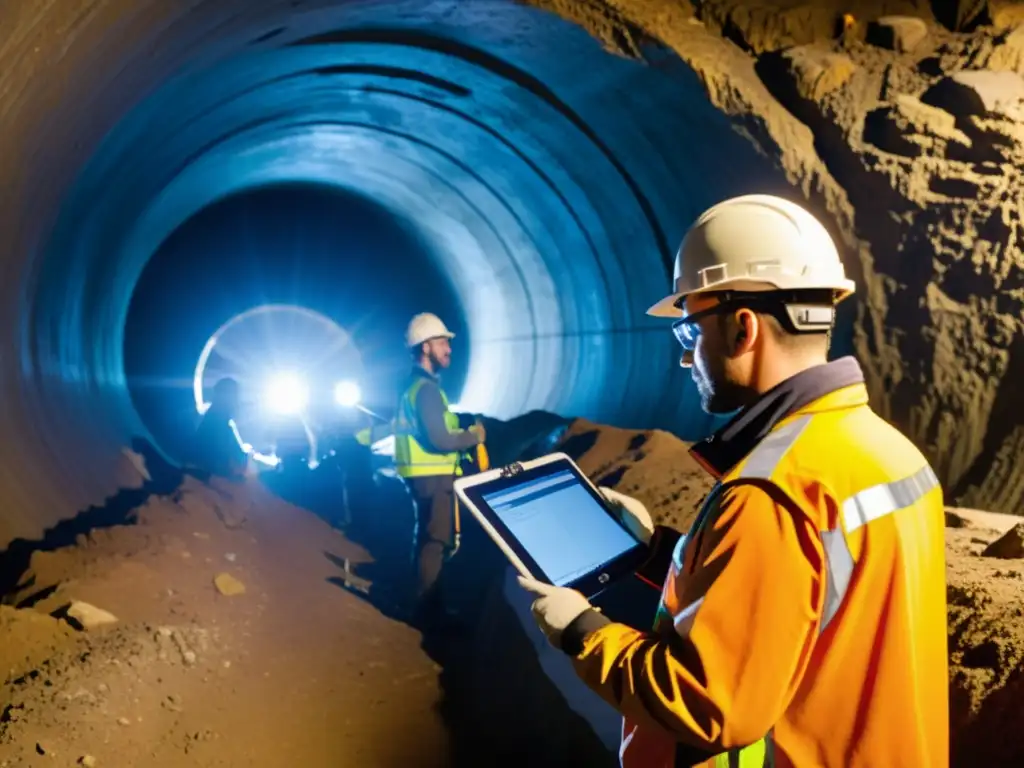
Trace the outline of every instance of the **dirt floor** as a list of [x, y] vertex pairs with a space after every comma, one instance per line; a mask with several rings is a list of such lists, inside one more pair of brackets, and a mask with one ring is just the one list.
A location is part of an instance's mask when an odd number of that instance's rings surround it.
[[[367, 555], [315, 516], [284, 503], [258, 488], [207, 487], [192, 479], [172, 498], [154, 498], [140, 511], [138, 525], [96, 531], [73, 547], [33, 556], [30, 575], [34, 582], [12, 599], [35, 603], [31, 609], [0, 608], [0, 668], [11, 673], [0, 704], [0, 765], [195, 766], [447, 766], [447, 734], [437, 708], [440, 697], [437, 665], [421, 650], [419, 633], [386, 617], [338, 584], [344, 577], [344, 559], [367, 560]], [[116, 615], [117, 622], [84, 632], [51, 615], [75, 599]]]
[[[346, 576], [345, 563], [367, 565], [370, 555], [308, 511], [289, 505], [256, 483], [206, 485], [188, 477], [176, 492], [151, 498], [132, 515], [135, 524], [97, 529], [56, 550], [35, 553], [0, 607], [0, 668], [8, 677], [0, 699], [0, 767], [19, 766], [309, 766], [449, 766], [464, 743], [449, 708], [442, 718], [446, 674], [423, 650], [421, 635], [406, 625], [386, 617], [357, 591], [367, 583]], [[947, 515], [953, 766], [1024, 764], [1024, 549], [1013, 533], [1024, 518], [951, 508]], [[679, 440], [665, 433], [618, 430], [578, 421], [571, 426], [561, 444], [599, 484], [614, 486], [646, 502], [656, 521], [685, 529], [712, 483]], [[520, 679], [514, 688], [538, 690], [542, 673], [527, 657], [515, 657], [512, 639], [503, 634]], [[117, 620], [84, 630], [76, 601], [110, 613]], [[494, 744], [502, 724], [489, 717], [485, 734], [479, 723], [461, 729]], [[551, 719], [564, 703], [553, 688], [548, 697], [529, 699]], [[503, 649], [490, 647], [481, 673], [490, 680]], [[0, 558], [0, 578], [12, 578], [10, 553]], [[1003, 541], [1003, 557], [982, 554], [996, 540]], [[485, 566], [463, 559], [484, 581]], [[493, 686], [486, 684], [472, 695], [492, 695]], [[533, 737], [518, 730], [514, 740]]]

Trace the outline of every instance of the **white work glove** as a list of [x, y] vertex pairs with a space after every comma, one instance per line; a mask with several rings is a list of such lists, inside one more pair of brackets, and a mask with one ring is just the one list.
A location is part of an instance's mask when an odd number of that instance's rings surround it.
[[651, 516], [643, 503], [636, 499], [606, 487], [600, 487], [598, 489], [608, 502], [613, 512], [615, 512], [628, 530], [640, 541], [645, 544], [649, 544], [654, 532], [654, 526]]
[[579, 616], [593, 607], [585, 597], [578, 591], [563, 587], [558, 587], [521, 576], [517, 579], [521, 587], [539, 596], [533, 603], [531, 609], [535, 620], [551, 644], [556, 648], [561, 650], [562, 632]]

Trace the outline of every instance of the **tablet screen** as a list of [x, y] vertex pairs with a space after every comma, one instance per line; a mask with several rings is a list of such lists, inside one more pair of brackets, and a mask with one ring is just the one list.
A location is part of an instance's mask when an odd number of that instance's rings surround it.
[[556, 472], [481, 494], [481, 498], [522, 547], [556, 586], [564, 586], [636, 548], [639, 543], [599, 503], [570, 469], [560, 469]]

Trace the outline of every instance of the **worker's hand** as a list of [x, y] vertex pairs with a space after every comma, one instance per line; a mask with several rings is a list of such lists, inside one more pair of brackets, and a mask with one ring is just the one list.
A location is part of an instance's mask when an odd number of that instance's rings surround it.
[[472, 432], [478, 437], [479, 443], [483, 444], [486, 440], [486, 431], [481, 421], [478, 421], [468, 429]]
[[580, 592], [567, 588], [555, 586], [521, 576], [517, 579], [523, 588], [539, 596], [532, 604], [532, 612], [536, 622], [550, 642], [556, 648], [561, 649], [562, 632], [579, 616], [593, 607]]
[[613, 512], [617, 514], [619, 518], [628, 530], [641, 542], [649, 544], [655, 528], [651, 517], [645, 505], [636, 499], [606, 487], [599, 487], [599, 491], [604, 496]]

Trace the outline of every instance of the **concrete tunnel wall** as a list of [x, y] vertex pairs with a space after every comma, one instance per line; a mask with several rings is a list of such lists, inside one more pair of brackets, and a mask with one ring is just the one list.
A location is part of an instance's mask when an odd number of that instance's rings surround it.
[[677, 58], [666, 53], [656, 67], [613, 57], [581, 30], [554, 16], [507, 0], [460, 2], [362, 2], [223, 0], [177, 4], [138, 0], [67, 0], [59, 4], [7, 3], [0, 10], [0, 142], [3, 341], [0, 440], [0, 543], [31, 536], [114, 491], [119, 449], [143, 430], [127, 396], [122, 361], [123, 327], [132, 290], [146, 261], [167, 234], [200, 208], [228, 194], [273, 181], [316, 181], [340, 185], [370, 197], [417, 226], [456, 285], [474, 333], [463, 407], [503, 417], [539, 407], [613, 423], [697, 432], [707, 429], [678, 370], [668, 330], [642, 313], [668, 286], [671, 255], [690, 219], [722, 197], [749, 191], [783, 191], [786, 184], [707, 101], [698, 81]]

